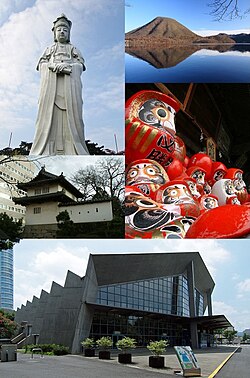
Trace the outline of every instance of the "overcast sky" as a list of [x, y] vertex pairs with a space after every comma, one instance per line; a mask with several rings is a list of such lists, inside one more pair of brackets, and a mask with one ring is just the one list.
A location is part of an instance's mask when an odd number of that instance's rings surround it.
[[[98, 161], [100, 160], [113, 158], [113, 156], [83, 156], [67, 156], [59, 155], [55, 156], [47, 156], [35, 158], [33, 157], [29, 158], [36, 163], [35, 164], [37, 167], [36, 175], [43, 165], [47, 171], [54, 174], [59, 175], [63, 173], [66, 178], [68, 179], [75, 173], [80, 169], [86, 168], [86, 166], [91, 165], [95, 166]], [[125, 160], [124, 156], [117, 155], [114, 159], [120, 159], [123, 161]]]
[[86, 63], [87, 70], [82, 74], [84, 109], [85, 138], [111, 149], [115, 149], [114, 134], [116, 134], [118, 142], [118, 148], [123, 150], [124, 108], [124, 4], [123, 0], [0, 0], [0, 41], [1, 45], [0, 56], [0, 148], [8, 147], [11, 131], [13, 134], [11, 147], [17, 147], [21, 141], [32, 142], [34, 137], [40, 79], [40, 75], [36, 68], [37, 63], [45, 48], [53, 43], [53, 34], [51, 30], [54, 20], [63, 12], [72, 21], [71, 38], [71, 43], [81, 51]]
[[224, 314], [239, 332], [250, 327], [250, 282], [249, 259], [249, 240], [161, 240], [155, 239], [153, 240], [38, 240], [23, 240], [14, 247], [15, 285], [15, 308], [24, 304], [35, 296], [39, 297], [42, 289], [49, 292], [53, 280], [63, 286], [68, 269], [80, 276], [84, 276], [88, 259], [90, 253], [99, 253], [154, 252], [199, 251], [205, 262], [215, 282], [215, 288], [213, 292], [213, 314]]
[[[217, 34], [223, 32], [230, 33], [241, 33], [243, 32], [250, 33], [250, 14], [245, 14], [243, 18], [238, 18], [231, 21], [214, 21], [212, 16], [209, 14], [212, 9], [207, 6], [214, 0], [179, 0], [175, 1], [171, 0], [156, 0], [152, 1], [138, 0], [126, 0], [126, 16], [125, 31], [127, 32], [149, 22], [156, 17], [169, 17], [175, 19], [194, 32], [202, 36]], [[239, 9], [243, 12], [249, 8], [249, 0], [238, 0]]]

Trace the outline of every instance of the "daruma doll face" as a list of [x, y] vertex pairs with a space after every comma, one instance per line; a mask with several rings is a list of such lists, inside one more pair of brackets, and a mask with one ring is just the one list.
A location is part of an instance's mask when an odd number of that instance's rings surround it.
[[176, 112], [174, 108], [165, 102], [155, 99], [151, 99], [144, 102], [141, 106], [138, 112], [138, 118], [143, 122], [158, 129], [170, 131], [175, 134], [175, 123], [174, 119]]
[[142, 159], [143, 160], [138, 160], [130, 165], [127, 170], [126, 175], [126, 185], [130, 185], [129, 186], [140, 183], [149, 183], [160, 185], [162, 185], [168, 181], [168, 176], [162, 166], [155, 162], [150, 160]]
[[174, 118], [176, 113], [179, 109], [179, 105], [173, 98], [156, 91], [140, 91], [127, 100], [126, 105], [126, 130], [125, 134], [126, 144], [126, 161], [128, 165], [135, 160], [146, 158], [154, 160], [165, 166], [175, 150], [175, 127]]

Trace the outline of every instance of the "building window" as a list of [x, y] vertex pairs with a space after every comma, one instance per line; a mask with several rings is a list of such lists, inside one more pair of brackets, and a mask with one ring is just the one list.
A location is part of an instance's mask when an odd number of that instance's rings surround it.
[[43, 188], [42, 189], [42, 193], [49, 193], [49, 187], [45, 187]]
[[96, 212], [100, 211], [98, 209], [98, 208], [96, 208]]
[[41, 212], [41, 207], [37, 207], [32, 210], [34, 210], [34, 214], [40, 214]]
[[[134, 309], [181, 316], [190, 316], [189, 307], [189, 296], [187, 279], [184, 275], [176, 276], [162, 277], [114, 285], [103, 286], [99, 287], [97, 303], [104, 305], [129, 308]], [[199, 299], [197, 294], [197, 305], [199, 314], [201, 314], [201, 309], [203, 302], [203, 298], [201, 293]]]
[[37, 188], [36, 190], [35, 188], [34, 194], [37, 195], [41, 194], [41, 188]]

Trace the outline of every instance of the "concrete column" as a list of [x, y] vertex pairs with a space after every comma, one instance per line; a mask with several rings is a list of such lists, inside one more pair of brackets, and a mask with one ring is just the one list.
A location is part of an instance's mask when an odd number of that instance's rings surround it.
[[195, 322], [191, 322], [190, 325], [191, 340], [192, 344], [192, 349], [197, 349], [199, 348], [198, 337], [197, 323]]
[[[189, 291], [189, 303], [190, 317], [195, 317], [196, 315], [195, 294], [195, 290], [194, 269], [194, 264], [192, 260], [188, 265], [187, 270], [188, 289]], [[195, 349], [199, 348], [198, 339], [197, 323], [195, 322], [191, 322], [190, 325], [191, 340], [192, 344], [192, 348], [196, 348]]]
[[212, 303], [211, 294], [212, 292], [210, 288], [206, 293], [207, 294], [207, 298], [208, 312], [208, 316], [212, 316]]
[[195, 291], [194, 272], [194, 265], [193, 261], [191, 261], [188, 266], [187, 269], [188, 291], [189, 289], [189, 305], [190, 317], [194, 317], [196, 316], [195, 303]]

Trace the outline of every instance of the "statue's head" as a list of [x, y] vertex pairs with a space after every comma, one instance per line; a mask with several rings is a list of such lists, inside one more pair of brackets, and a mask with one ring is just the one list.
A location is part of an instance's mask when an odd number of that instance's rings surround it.
[[54, 33], [54, 41], [57, 42], [65, 43], [70, 42], [70, 33], [72, 22], [63, 14], [57, 18], [53, 23], [54, 24], [52, 30]]

